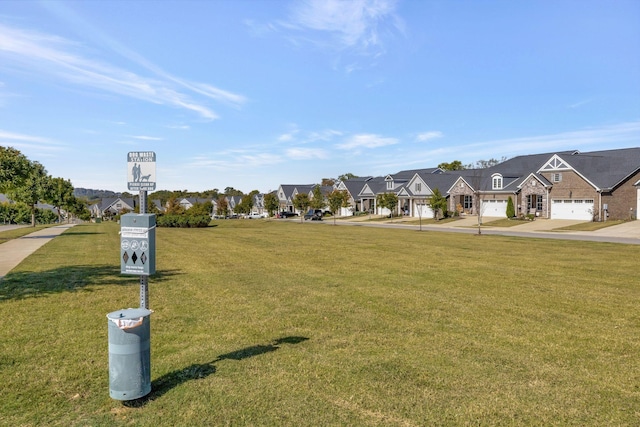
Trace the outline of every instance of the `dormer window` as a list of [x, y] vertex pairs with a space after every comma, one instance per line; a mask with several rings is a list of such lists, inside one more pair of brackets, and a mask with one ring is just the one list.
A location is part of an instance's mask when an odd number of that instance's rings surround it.
[[387, 181], [387, 182], [386, 186], [387, 190], [393, 190], [393, 181]]
[[492, 189], [495, 190], [499, 190], [503, 188], [503, 177], [499, 174], [496, 174], [492, 175]]

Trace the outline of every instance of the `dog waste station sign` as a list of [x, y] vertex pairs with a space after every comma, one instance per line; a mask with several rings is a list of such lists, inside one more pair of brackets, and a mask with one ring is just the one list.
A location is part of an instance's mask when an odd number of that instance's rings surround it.
[[121, 215], [120, 220], [120, 250], [121, 274], [136, 275], [140, 277], [140, 307], [117, 310], [108, 314], [109, 362], [109, 385], [110, 397], [117, 400], [126, 401], [142, 398], [151, 392], [150, 323], [150, 316], [153, 312], [148, 308], [148, 278], [155, 273], [155, 238], [156, 218], [155, 214], [147, 214], [147, 191], [156, 189], [156, 152], [145, 151], [127, 153], [127, 181], [129, 190], [139, 191], [139, 214], [132, 213]]
[[126, 214], [121, 216], [120, 242], [121, 250], [121, 274], [139, 275], [143, 275], [147, 276], [155, 273], [155, 215], [151, 214]]
[[139, 151], [137, 152], [129, 152], [127, 156], [128, 164], [128, 189], [131, 191], [154, 191], [156, 188], [156, 157], [155, 152], [145, 151]]

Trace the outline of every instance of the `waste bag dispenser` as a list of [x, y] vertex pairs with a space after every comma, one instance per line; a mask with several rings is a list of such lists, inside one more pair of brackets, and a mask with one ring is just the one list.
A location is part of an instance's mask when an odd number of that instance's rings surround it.
[[121, 249], [120, 253], [121, 263], [121, 274], [139, 275], [146, 276], [153, 275], [156, 269], [155, 254], [155, 237], [156, 219], [155, 214], [138, 214], [131, 213], [122, 215], [120, 220], [121, 228]]
[[108, 313], [109, 366], [109, 377], [110, 397], [117, 400], [134, 400], [145, 396], [151, 392], [150, 333], [150, 315], [153, 311], [142, 308], [130, 308]]

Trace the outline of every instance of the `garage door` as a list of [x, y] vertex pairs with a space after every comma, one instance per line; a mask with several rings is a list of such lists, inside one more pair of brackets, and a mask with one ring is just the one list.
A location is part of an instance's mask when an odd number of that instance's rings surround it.
[[487, 200], [482, 202], [482, 215], [489, 217], [506, 217], [506, 213], [507, 201], [505, 200]]
[[583, 220], [588, 221], [593, 219], [594, 200], [590, 199], [552, 199], [551, 204], [551, 219], [560, 219]]
[[413, 214], [414, 217], [428, 218], [429, 219], [434, 218], [434, 214], [433, 210], [430, 206], [423, 204], [419, 204], [421, 205], [413, 205], [415, 206]]

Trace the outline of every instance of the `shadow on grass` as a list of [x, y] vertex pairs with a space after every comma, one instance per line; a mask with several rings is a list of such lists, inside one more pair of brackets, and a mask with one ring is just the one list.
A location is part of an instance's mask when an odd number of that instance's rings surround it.
[[[125, 276], [120, 274], [119, 266], [109, 265], [95, 266], [67, 266], [46, 271], [30, 272], [20, 272], [10, 273], [0, 279], [0, 302], [12, 299], [20, 299], [30, 297], [36, 297], [63, 292], [92, 291], [86, 287], [94, 285], [112, 285], [125, 286], [139, 283], [139, 276]], [[179, 274], [179, 270], [167, 270], [157, 272], [150, 278], [155, 282], [162, 281]]]
[[151, 401], [155, 400], [162, 396], [174, 388], [188, 381], [202, 379], [214, 374], [217, 370], [215, 363], [225, 360], [234, 360], [238, 361], [278, 350], [282, 344], [289, 344], [294, 345], [308, 340], [310, 338], [297, 336], [290, 336], [277, 339], [269, 344], [252, 346], [217, 356], [214, 360], [201, 364], [193, 364], [183, 369], [168, 373], [152, 381], [151, 391], [148, 395], [141, 398], [122, 402], [124, 406], [135, 408], [144, 406]]

